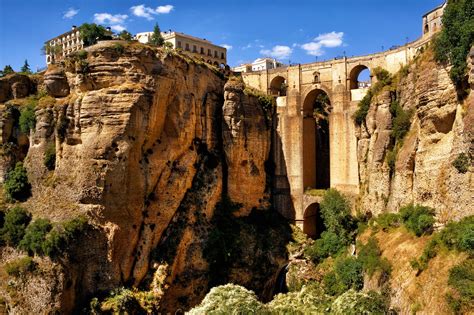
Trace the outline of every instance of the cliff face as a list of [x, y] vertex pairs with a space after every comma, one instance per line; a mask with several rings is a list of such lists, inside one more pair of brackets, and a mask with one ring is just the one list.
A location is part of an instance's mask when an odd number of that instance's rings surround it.
[[398, 101], [404, 110], [412, 113], [411, 126], [398, 151], [395, 164], [392, 170], [387, 162], [387, 155], [393, 148], [393, 141], [390, 136], [393, 128], [392, 117], [389, 109], [393, 96], [388, 92], [384, 92], [373, 98], [366, 120], [366, 125], [360, 128], [358, 136], [358, 154], [361, 188], [361, 209], [369, 209], [375, 215], [386, 211], [395, 212], [402, 206], [411, 203], [426, 205], [436, 209], [438, 220], [444, 222], [473, 214], [472, 197], [474, 190], [472, 172], [461, 173], [451, 163], [462, 153], [468, 154], [473, 151], [471, 118], [474, 110], [472, 94], [466, 101], [458, 101], [455, 88], [449, 77], [449, 70], [435, 63], [429, 53], [410, 66], [407, 75], [400, 80], [396, 93]]
[[[76, 306], [71, 301], [82, 301], [99, 291], [125, 285], [148, 285], [156, 269], [167, 270], [163, 310], [172, 311], [198, 303], [208, 288], [208, 262], [202, 255], [209, 234], [214, 228], [212, 221], [217, 202], [225, 195], [242, 204], [237, 215], [246, 216], [254, 209], [264, 208], [266, 174], [264, 167], [270, 148], [270, 128], [261, 123], [265, 118], [255, 97], [244, 95], [242, 89], [224, 88], [225, 81], [207, 66], [183, 58], [170, 51], [155, 50], [142, 45], [122, 43], [122, 49], [111, 43], [101, 43], [88, 49], [87, 58], [74, 57], [67, 61], [64, 68], [50, 68], [44, 76], [44, 89], [55, 98], [54, 104], [38, 107], [36, 111], [36, 128], [29, 136], [29, 148], [25, 161], [32, 186], [32, 196], [25, 205], [36, 216], [61, 222], [85, 214], [94, 227], [77, 244], [65, 265], [61, 310], [69, 311]], [[255, 288], [262, 290], [284, 259], [284, 253], [275, 253], [279, 257], [273, 266], [257, 277], [268, 277]], [[46, 150], [53, 145], [56, 153], [55, 171], [48, 171], [43, 162]], [[247, 283], [254, 279], [249, 267], [241, 270]]]

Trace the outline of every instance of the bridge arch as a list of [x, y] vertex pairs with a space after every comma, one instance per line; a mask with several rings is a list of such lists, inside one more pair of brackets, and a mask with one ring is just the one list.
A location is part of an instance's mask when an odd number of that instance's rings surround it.
[[[354, 66], [350, 72], [349, 78], [350, 82], [350, 90], [362, 88], [368, 86], [362, 86], [362, 84], [369, 83], [370, 85], [371, 80], [371, 76], [372, 76], [370, 68], [368, 66], [361, 64]], [[368, 70], [370, 74], [370, 81], [368, 82], [359, 81], [359, 77], [363, 72]]]
[[286, 96], [287, 88], [286, 78], [282, 76], [278, 75], [279, 76], [276, 76], [272, 79], [269, 87], [269, 91], [271, 95], [278, 96]]
[[332, 108], [330, 98], [324, 90], [316, 88], [309, 92], [305, 97], [303, 103], [303, 187], [306, 189], [326, 189], [330, 187], [330, 147], [329, 116]]
[[325, 229], [323, 220], [320, 213], [320, 207], [319, 203], [312, 203], [305, 209], [304, 214], [303, 227], [303, 231], [309, 238], [316, 239], [320, 238], [321, 234]]

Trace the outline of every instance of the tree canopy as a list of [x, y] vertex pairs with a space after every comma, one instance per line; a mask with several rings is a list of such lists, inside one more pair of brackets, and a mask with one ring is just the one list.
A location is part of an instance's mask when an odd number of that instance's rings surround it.
[[153, 34], [151, 37], [150, 42], [151, 45], [159, 46], [163, 46], [164, 44], [164, 38], [162, 37], [160, 28], [157, 22], [154, 27]]
[[90, 46], [95, 44], [100, 40], [104, 40], [111, 39], [111, 32], [109, 31], [104, 27], [100, 25], [93, 23], [92, 24], [84, 23], [79, 28], [80, 33], [85, 46]]
[[24, 65], [21, 68], [21, 73], [26, 74], [30, 74], [32, 73], [29, 65], [27, 60], [25, 59]]

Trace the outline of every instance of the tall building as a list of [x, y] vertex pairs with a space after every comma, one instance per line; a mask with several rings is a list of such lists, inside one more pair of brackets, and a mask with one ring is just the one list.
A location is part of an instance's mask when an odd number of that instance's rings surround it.
[[444, 3], [423, 15], [423, 38], [427, 38], [432, 36], [441, 30], [442, 24], [442, 17], [445, 9], [447, 5], [447, 1], [444, 2]]
[[[174, 49], [178, 49], [188, 55], [201, 59], [210, 64], [217, 66], [225, 66], [227, 63], [227, 48], [216, 45], [205, 39], [203, 39], [177, 32], [170, 31], [161, 33], [164, 40], [172, 45]], [[149, 42], [154, 32], [144, 32], [136, 34], [135, 39], [144, 44], [149, 43]]]
[[71, 53], [80, 50], [84, 48], [84, 44], [81, 38], [79, 29], [73, 25], [71, 30], [45, 42], [46, 63], [49, 65], [50, 64], [60, 60]]

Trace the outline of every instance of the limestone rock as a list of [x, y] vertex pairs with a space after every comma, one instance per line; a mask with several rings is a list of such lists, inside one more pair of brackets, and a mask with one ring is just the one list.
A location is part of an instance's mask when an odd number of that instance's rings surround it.
[[243, 204], [243, 211], [239, 214], [247, 216], [252, 208], [259, 208], [264, 205], [262, 197], [264, 196], [266, 187], [266, 179], [265, 163], [269, 157], [270, 145], [270, 129], [265, 120], [265, 114], [256, 97], [245, 95], [241, 86], [229, 83], [225, 87], [223, 113], [223, 130], [224, 148], [228, 170], [228, 193], [230, 198], [235, 202]]
[[69, 85], [67, 79], [63, 70], [59, 68], [48, 68], [44, 76], [44, 82], [45, 88], [48, 94], [54, 97], [64, 97], [68, 95], [70, 91]]
[[36, 86], [35, 82], [26, 75], [15, 73], [4, 77], [0, 79], [0, 103], [6, 102], [11, 99], [23, 98], [35, 92], [36, 90]]

